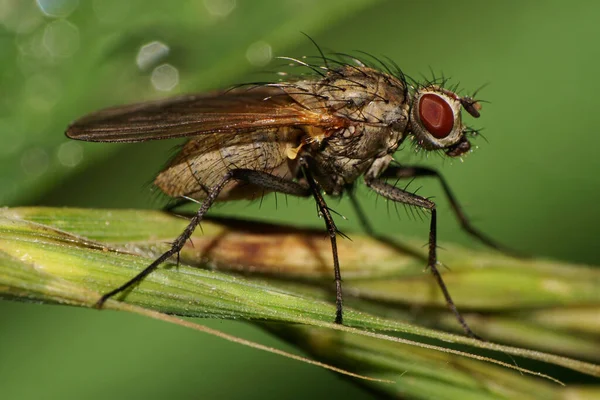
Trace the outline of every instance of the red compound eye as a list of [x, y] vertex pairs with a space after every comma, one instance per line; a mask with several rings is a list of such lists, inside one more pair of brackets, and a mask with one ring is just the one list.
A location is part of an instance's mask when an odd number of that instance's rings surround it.
[[430, 133], [436, 138], [441, 139], [447, 137], [453, 129], [454, 123], [454, 116], [453, 111], [449, 104], [441, 97], [434, 94], [427, 93], [422, 95], [419, 101], [419, 116], [423, 124], [429, 133]]

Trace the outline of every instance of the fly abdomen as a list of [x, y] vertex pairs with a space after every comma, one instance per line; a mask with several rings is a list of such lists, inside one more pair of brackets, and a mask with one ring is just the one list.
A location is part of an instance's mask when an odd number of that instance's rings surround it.
[[[243, 133], [215, 133], [196, 137], [187, 142], [181, 151], [157, 177], [154, 183], [166, 194], [172, 197], [178, 197], [185, 196], [200, 200], [206, 197], [208, 189], [217, 184], [229, 170], [237, 168], [248, 169], [265, 172], [286, 179], [291, 179], [295, 174], [293, 167], [294, 163], [289, 160], [286, 154], [287, 149], [294, 146], [294, 141], [301, 131], [284, 128], [272, 128]], [[224, 187], [217, 200], [253, 199], [265, 194], [264, 190], [236, 181], [231, 181]]]

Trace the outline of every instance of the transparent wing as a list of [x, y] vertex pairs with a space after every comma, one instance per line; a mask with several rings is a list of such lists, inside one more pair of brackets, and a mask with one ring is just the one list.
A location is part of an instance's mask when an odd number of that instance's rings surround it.
[[279, 87], [262, 86], [248, 89], [237, 89], [226, 92], [211, 94], [189, 95], [163, 100], [108, 108], [89, 114], [74, 122], [67, 128], [66, 135], [73, 139], [97, 142], [134, 142], [200, 135], [208, 133], [230, 132], [247, 132], [262, 128], [305, 125], [319, 127], [326, 130], [343, 128], [347, 124], [346, 120], [320, 109], [310, 109], [295, 100]]

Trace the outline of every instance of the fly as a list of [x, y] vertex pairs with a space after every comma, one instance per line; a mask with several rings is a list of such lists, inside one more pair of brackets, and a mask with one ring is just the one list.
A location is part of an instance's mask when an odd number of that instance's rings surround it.
[[[141, 281], [161, 264], [179, 252], [215, 202], [242, 199], [254, 199], [271, 192], [303, 197], [313, 197], [324, 220], [331, 241], [336, 295], [335, 323], [343, 323], [342, 283], [336, 241], [339, 233], [323, 195], [340, 196], [345, 192], [352, 194], [352, 189], [362, 176], [367, 187], [388, 200], [430, 211], [428, 266], [440, 286], [447, 304], [469, 336], [476, 337], [456, 308], [437, 268], [437, 205], [431, 200], [390, 184], [388, 180], [432, 176], [439, 180], [456, 216], [465, 230], [484, 243], [496, 249], [503, 249], [471, 225], [442, 176], [435, 170], [425, 167], [401, 165], [393, 161], [393, 154], [404, 141], [411, 140], [422, 150], [441, 152], [449, 157], [458, 157], [470, 151], [469, 137], [477, 133], [463, 124], [461, 114], [463, 110], [475, 118], [479, 117], [480, 103], [472, 96], [461, 96], [438, 81], [420, 84], [406, 77], [398, 67], [379, 69], [353, 59], [352, 63], [327, 58], [321, 54], [323, 65], [314, 65], [304, 61], [289, 59], [316, 72], [313, 76], [288, 82], [252, 85], [212, 94], [187, 95], [170, 99], [104, 109], [85, 116], [71, 124], [65, 133], [69, 138], [94, 142], [138, 142], [184, 137], [190, 138], [167, 167], [159, 173], [154, 182], [168, 196], [202, 202], [200, 208], [169, 249], [141, 272], [123, 285], [103, 295], [96, 305], [100, 308], [106, 300]], [[351, 197], [363, 224], [367, 223], [355, 199]]]

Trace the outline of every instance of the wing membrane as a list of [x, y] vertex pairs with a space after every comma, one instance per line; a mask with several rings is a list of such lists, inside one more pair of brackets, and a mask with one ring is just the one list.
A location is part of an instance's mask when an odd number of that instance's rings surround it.
[[199, 135], [217, 132], [247, 132], [262, 128], [270, 128], [284, 126], [310, 125], [325, 128], [340, 128], [345, 125], [343, 119], [318, 109], [310, 110], [298, 103], [281, 88], [263, 86], [249, 89], [237, 89], [227, 92], [204, 95], [188, 95], [165, 100], [109, 108], [87, 115], [71, 124], [65, 133], [68, 137], [79, 140], [99, 142], [133, 142]]

